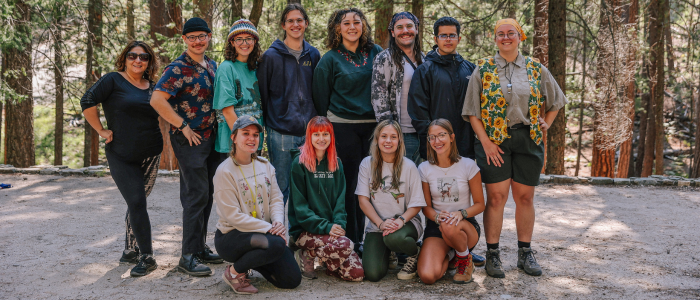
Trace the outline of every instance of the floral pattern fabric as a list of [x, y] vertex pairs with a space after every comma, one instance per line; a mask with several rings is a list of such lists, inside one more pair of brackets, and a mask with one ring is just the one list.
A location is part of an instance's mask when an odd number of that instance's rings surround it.
[[[204, 60], [208, 63], [206, 68], [195, 61], [185, 52], [166, 67], [154, 90], [166, 92], [172, 96], [168, 101], [175, 112], [189, 123], [189, 127], [199, 134], [204, 141], [208, 140], [211, 136], [213, 132], [213, 126], [216, 122], [216, 112], [213, 108], [214, 80], [217, 67], [216, 62], [205, 56]], [[171, 133], [177, 132], [177, 128], [171, 125]]]
[[[505, 139], [510, 137], [508, 134], [508, 120], [506, 113], [508, 104], [504, 97], [494, 58], [491, 58], [478, 60], [477, 65], [482, 82], [481, 103], [480, 101], [481, 112], [480, 116], [486, 132], [490, 140], [499, 146]], [[530, 123], [530, 137], [536, 144], [540, 145], [543, 136], [540, 127], [538, 119], [543, 100], [540, 90], [540, 79], [542, 65], [537, 60], [530, 57], [525, 57], [527, 74], [530, 87], [530, 95], [528, 103]]]

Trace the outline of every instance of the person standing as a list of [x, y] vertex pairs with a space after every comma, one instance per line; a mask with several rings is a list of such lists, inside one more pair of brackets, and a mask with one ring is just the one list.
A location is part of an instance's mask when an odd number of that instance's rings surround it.
[[[529, 275], [538, 276], [542, 274], [542, 270], [534, 256], [535, 252], [531, 247], [535, 218], [534, 194], [544, 162], [544, 146], [541, 135], [550, 127], [559, 111], [567, 102], [566, 97], [547, 68], [543, 66], [535, 59], [521, 55], [517, 47], [527, 37], [515, 19], [502, 19], [497, 22], [494, 29], [496, 46], [500, 49], [494, 56], [479, 60], [468, 88], [462, 113], [463, 118], [470, 121], [478, 138], [475, 147], [477, 164], [481, 170], [487, 193], [486, 209], [484, 215], [484, 223], [487, 248], [485, 270], [490, 277], [505, 278], [500, 257], [499, 243], [503, 220], [504, 208], [511, 190], [516, 207], [515, 218], [518, 241], [518, 255], [517, 266]], [[539, 114], [544, 110], [544, 118]]]
[[420, 164], [419, 139], [407, 110], [408, 94], [412, 78], [416, 68], [423, 63], [424, 57], [420, 48], [421, 35], [418, 30], [419, 26], [419, 21], [416, 16], [409, 12], [402, 12], [394, 14], [388, 28], [390, 32], [389, 47], [378, 54], [374, 61], [371, 92], [372, 102], [377, 122], [387, 119], [392, 119], [398, 121], [401, 127], [407, 157], [417, 165]]
[[187, 47], [186, 51], [166, 67], [153, 92], [150, 103], [160, 116], [171, 124], [170, 138], [174, 153], [179, 162], [180, 172], [180, 200], [183, 207], [183, 226], [182, 255], [179, 262], [178, 269], [183, 272], [195, 276], [207, 276], [212, 274], [211, 269], [202, 263], [223, 263], [223, 259], [213, 253], [206, 244], [207, 225], [213, 202], [213, 177], [222, 157], [215, 151], [215, 130], [216, 112], [212, 109], [213, 103], [214, 78], [216, 71], [216, 63], [205, 55], [211, 36], [211, 30], [202, 18], [191, 18], [183, 26], [182, 38]]
[[[158, 67], [158, 60], [150, 45], [140, 41], [132, 41], [125, 47], [117, 58], [115, 65], [117, 72], [112, 72], [103, 76], [85, 93], [80, 102], [85, 118], [101, 137], [105, 138], [105, 151], [113, 180], [127, 203], [125, 248], [120, 261], [138, 264], [130, 271], [131, 276], [144, 276], [157, 268], [157, 264], [153, 256], [151, 226], [147, 208], [147, 198], [152, 190], [157, 175], [163, 143], [158, 121], [158, 113], [148, 104], [154, 87], [154, 81]], [[97, 109], [97, 104], [102, 104], [107, 122], [108, 129], [103, 128]]]
[[[371, 102], [371, 81], [373, 62], [377, 54], [382, 51], [381, 47], [373, 43], [371, 28], [362, 11], [356, 8], [336, 10], [328, 20], [325, 44], [329, 50], [320, 60], [313, 74], [313, 101], [318, 114], [327, 117], [332, 122], [336, 135], [340, 137], [337, 141], [338, 156], [343, 164], [348, 191], [355, 191], [357, 184], [357, 177], [360, 163], [369, 150], [371, 134], [377, 124]], [[361, 210], [356, 196], [351, 192], [346, 194], [347, 227], [345, 235], [355, 243], [355, 250], [359, 251], [365, 226], [365, 217]]]
[[292, 158], [290, 150], [298, 148], [305, 143], [305, 128], [310, 119], [317, 115], [312, 98], [312, 89], [313, 73], [320, 59], [320, 52], [304, 40], [304, 33], [309, 24], [309, 19], [305, 10], [300, 4], [293, 3], [286, 6], [282, 13], [280, 25], [284, 31], [284, 37], [281, 42], [278, 38], [263, 55], [257, 73], [263, 110], [268, 137], [268, 152], [270, 161], [277, 171], [276, 175], [279, 186], [283, 193], [285, 204], [289, 196], [289, 177]]

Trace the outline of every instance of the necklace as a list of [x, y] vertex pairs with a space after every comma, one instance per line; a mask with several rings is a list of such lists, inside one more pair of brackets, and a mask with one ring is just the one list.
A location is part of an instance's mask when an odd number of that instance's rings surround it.
[[363, 59], [363, 63], [360, 65], [354, 62], [355, 61], [351, 58], [349, 53], [346, 53], [340, 50], [337, 50], [346, 60], [347, 61], [351, 63], [356, 67], [366, 66], [368, 59], [368, 53], [364, 52], [365, 51], [360, 51], [360, 55]]
[[447, 174], [449, 171], [455, 164], [454, 163], [452, 164], [448, 167], [447, 168], [443, 168], [438, 165], [439, 170], [445, 174], [443, 175], [447, 175]]
[[[253, 201], [253, 210], [251, 214], [255, 219], [257, 216], [257, 207], [256, 205], [258, 192], [257, 189], [257, 178], [255, 168], [255, 161], [252, 161], [254, 174], [253, 175], [255, 182], [255, 194], [251, 197]], [[244, 178], [245, 181], [248, 186], [249, 188], [250, 186], [244, 173], [241, 168], [240, 163], [238, 166], [239, 170]]]
[[[505, 69], [505, 76], [508, 81], [507, 87], [508, 91], [508, 94], [511, 94], [512, 90], [512, 83], [511, 81], [514, 69], [512, 72], [509, 67], [510, 67], [511, 63], [507, 62]], [[509, 78], [508, 74], [510, 70], [510, 76]]]

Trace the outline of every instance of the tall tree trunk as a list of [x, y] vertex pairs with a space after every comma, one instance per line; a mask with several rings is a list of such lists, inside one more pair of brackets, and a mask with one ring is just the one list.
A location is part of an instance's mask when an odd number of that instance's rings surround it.
[[[8, 100], [4, 92], [6, 87], [6, 82], [4, 78], [4, 74], [7, 69], [7, 63], [6, 65], [7, 60], [6, 58], [4, 49], [0, 45], [0, 147], [4, 147], [2, 146], [5, 145], [5, 141], [2, 135], [3, 119], [4, 121], [3, 114], [3, 104]], [[4, 164], [6, 160], [4, 154], [2, 158]], [[6, 151], [3, 153], [6, 154]]]
[[666, 53], [668, 74], [669, 78], [669, 82], [673, 83], [675, 81], [673, 80], [675, 73], [675, 58], [673, 45], [672, 32], [670, 24], [670, 0], [663, 0], [663, 10], [665, 15], [664, 20], [663, 29], [664, 33], [664, 37], [666, 44]]
[[665, 133], [663, 121], [664, 87], [665, 82], [664, 61], [664, 54], [665, 50], [663, 29], [668, 11], [667, 0], [652, 0], [650, 4], [651, 21], [650, 24], [650, 56], [652, 74], [650, 74], [653, 81], [651, 85], [652, 100], [655, 104], [655, 150], [655, 174], [660, 175], [664, 175], [664, 169], [663, 152], [665, 141]]
[[127, 13], [127, 39], [132, 40], [136, 39], [135, 38], [134, 16], [134, 0], [127, 0], [126, 9], [127, 7], [126, 15]]
[[507, 7], [507, 13], [506, 11], [507, 16], [505, 17], [516, 19], [517, 8], [521, 5], [519, 4], [517, 0], [508, 0]]
[[[549, 49], [548, 44], [548, 18], [549, 0], [535, 0], [534, 25], [534, 30], [535, 32], [533, 40], [533, 56], [537, 59], [546, 67], [548, 66], [548, 53]], [[543, 132], [543, 138], [542, 140], [545, 144], [545, 159], [543, 167], [541, 171], [544, 174], [546, 170], [547, 154], [546, 156], [547, 144], [547, 132]]]
[[647, 129], [649, 105], [650, 97], [649, 93], [644, 93], [641, 97], [640, 125], [639, 128], [639, 139], [637, 149], [637, 158], [635, 162], [635, 176], [640, 177], [642, 173], [645, 154], [645, 142], [647, 134]]
[[243, 18], [242, 5], [242, 1], [244, 0], [230, 0], [231, 8], [231, 18], [230, 23], [232, 24], [239, 19]]
[[54, 155], [54, 165], [62, 165], [63, 149], [63, 117], [64, 113], [63, 106], [64, 97], [63, 80], [64, 69], [63, 64], [63, 55], [61, 46], [62, 42], [62, 38], [63, 4], [64, 3], [56, 2], [53, 13], [54, 17], [51, 31], [53, 35], [54, 67], [55, 95], [55, 126]]
[[[566, 89], [565, 79], [566, 73], [566, 10], [567, 0], [550, 0], [549, 10], [548, 8], [549, 24], [548, 39], [549, 45], [549, 57], [548, 68], [560, 87], [565, 93]], [[565, 168], [564, 164], [566, 121], [566, 115], [565, 108], [561, 108], [551, 127], [548, 131], [546, 148], [547, 152], [546, 174], [564, 174]]]
[[28, 167], [35, 164], [35, 152], [33, 130], [32, 62], [31, 33], [31, 6], [22, 0], [15, 0], [12, 16], [17, 32], [17, 38], [12, 45], [3, 49], [3, 61], [5, 72], [11, 73], [3, 78], [6, 82], [8, 88], [12, 89], [16, 95], [11, 95], [6, 98], [6, 125], [5, 148], [5, 163], [20, 167]]
[[212, 0], [193, 0], [194, 12], [194, 16], [204, 19], [210, 27], [213, 27], [212, 23], [213, 11], [213, 5]]
[[588, 43], [587, 34], [582, 30], [583, 42], [582, 73], [581, 94], [581, 99], [579, 109], [579, 126], [578, 131], [577, 152], [575, 173], [575, 177], [579, 175], [580, 167], [580, 161], [582, 154], [582, 139], [583, 131], [584, 109], [586, 94], [587, 60], [587, 51]]
[[424, 12], [424, 1], [426, 0], [412, 0], [411, 5], [411, 9], [412, 13], [416, 16], [420, 23], [418, 29], [419, 34], [420, 38], [418, 41], [420, 49], [424, 49], [422, 47], [423, 42], [422, 40], [424, 36], [425, 38]]
[[[618, 160], [616, 178], [627, 178], [631, 174], [633, 174], [633, 151], [632, 146], [633, 138], [631, 138], [620, 145], [620, 156]], [[630, 125], [630, 132], [634, 131], [635, 108], [636, 88], [636, 83], [634, 80], [630, 80], [627, 84], [626, 93], [627, 98], [630, 103], [630, 114], [629, 116], [632, 121]], [[631, 0], [624, 11], [623, 20], [628, 24], [638, 28], [637, 23], [637, 16], [639, 8], [638, 0]], [[629, 54], [628, 64], [636, 65], [636, 51]], [[631, 38], [635, 40], [637, 39], [636, 29], [631, 31]]]
[[[700, 178], [700, 117], [700, 91], [697, 90], [695, 100], [695, 123], [696, 129], [695, 136], [695, 146], [693, 154], [693, 164], [691, 172], [689, 177], [694, 178]], [[700, 78], [698, 81], [697, 89], [700, 89]]]
[[253, 0], [253, 4], [250, 15], [250, 20], [257, 28], [261, 16], [264, 2], [264, 0]]
[[[89, 89], [101, 76], [98, 64], [95, 56], [94, 49], [101, 49], [102, 21], [102, 0], [88, 0], [88, 24], [86, 58], [86, 89]], [[99, 154], [99, 135], [85, 120], [84, 125], [84, 152], [83, 163], [84, 167], [98, 164]]]
[[388, 48], [389, 38], [389, 34], [388, 26], [390, 22], [393, 15], [393, 0], [384, 0], [382, 1], [376, 1], [375, 20], [374, 32], [375, 32], [374, 42], [379, 45], [384, 49]]

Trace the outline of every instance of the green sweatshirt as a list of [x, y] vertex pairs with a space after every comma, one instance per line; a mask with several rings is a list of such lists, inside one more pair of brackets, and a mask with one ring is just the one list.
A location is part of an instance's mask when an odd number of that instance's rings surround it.
[[334, 172], [329, 172], [327, 158], [323, 159], [317, 167], [316, 172], [311, 172], [303, 165], [299, 163], [299, 150], [294, 148], [291, 152], [294, 158], [291, 169], [288, 217], [291, 228], [289, 232], [293, 242], [304, 231], [314, 234], [328, 234], [334, 224], [340, 224], [345, 230], [346, 224], [345, 196], [346, 186], [342, 163], [338, 160], [339, 168]]
[[375, 44], [369, 52], [360, 51], [356, 53], [350, 52], [341, 44], [338, 48], [330, 49], [320, 60], [313, 73], [313, 100], [318, 115], [326, 116], [329, 110], [335, 115], [342, 118], [352, 120], [375, 120], [375, 115], [371, 100], [371, 79], [374, 59], [378, 53], [382, 51], [381, 47]]

